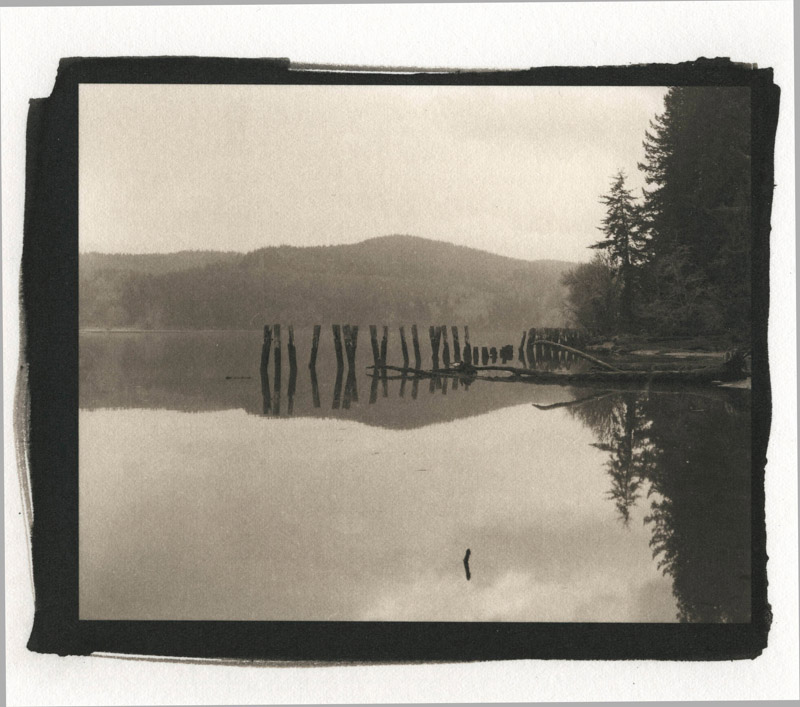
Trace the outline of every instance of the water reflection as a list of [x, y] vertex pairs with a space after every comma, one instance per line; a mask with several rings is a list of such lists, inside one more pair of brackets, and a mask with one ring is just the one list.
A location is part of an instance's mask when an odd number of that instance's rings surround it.
[[[296, 366], [313, 334], [290, 330], [289, 371], [274, 350], [281, 331], [275, 326], [261, 358], [262, 332], [82, 336], [80, 363], [81, 449], [82, 556], [99, 617], [132, 618], [143, 607], [160, 606], [158, 617], [216, 618], [430, 620], [543, 620], [748, 621], [750, 608], [750, 428], [748, 391], [638, 391], [490, 383], [447, 374], [446, 368], [433, 378], [370, 372], [371, 346], [355, 350], [355, 328], [348, 329], [335, 357], [329, 336], [318, 339], [319, 355], [308, 368]], [[548, 353], [533, 344], [519, 353], [549, 367], [573, 365], [565, 351]], [[227, 531], [214, 543], [194, 532], [211, 518]], [[165, 572], [196, 601], [162, 592]], [[403, 341], [389, 340], [385, 356], [397, 361]], [[481, 353], [465, 336], [463, 358]], [[264, 458], [274, 467], [291, 473], [264, 474]], [[106, 609], [109, 596], [128, 597]], [[462, 343], [452, 336], [452, 356]], [[440, 353], [448, 340], [440, 329]], [[137, 468], [157, 471], [130, 475]]]
[[745, 622], [750, 621], [750, 424], [748, 391], [714, 390], [702, 392], [674, 392], [644, 393], [631, 391], [595, 396], [569, 408], [569, 414], [591, 429], [598, 439], [594, 446], [608, 453], [606, 468], [609, 480], [608, 497], [613, 501], [620, 521], [627, 526], [633, 508], [642, 503], [650, 506], [644, 522], [652, 531], [650, 545], [659, 569], [673, 578], [673, 593], [677, 600], [679, 620], [689, 622]]

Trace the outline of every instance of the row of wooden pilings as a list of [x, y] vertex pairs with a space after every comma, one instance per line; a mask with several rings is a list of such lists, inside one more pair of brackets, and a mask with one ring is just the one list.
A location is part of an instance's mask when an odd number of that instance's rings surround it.
[[[452, 350], [447, 325], [430, 325], [429, 334], [433, 370], [440, 369], [440, 362], [445, 368], [463, 362], [469, 365], [485, 365], [497, 363], [498, 357], [503, 365], [514, 358], [514, 348], [511, 343], [499, 347], [473, 346], [470, 341], [469, 326], [463, 326], [464, 343], [462, 348], [458, 326], [449, 327], [449, 332], [452, 337]], [[519, 362], [524, 366], [533, 367], [538, 361], [559, 360], [565, 353], [545, 342], [552, 342], [578, 348], [585, 346], [587, 334], [582, 330], [558, 328], [532, 328], [523, 332], [517, 352]], [[343, 368], [345, 357], [350, 371], [355, 371], [359, 326], [332, 324], [334, 350], [338, 368]], [[271, 350], [276, 369], [281, 369], [281, 324], [265, 325], [261, 361], [262, 372], [268, 368]], [[410, 350], [404, 325], [399, 327], [400, 342], [404, 368], [410, 368], [410, 355], [413, 350], [414, 369], [422, 369], [422, 357], [417, 325], [410, 326], [411, 340]], [[389, 327], [383, 325], [380, 339], [377, 325], [369, 325], [370, 339], [374, 366], [378, 369], [385, 367], [388, 362]], [[314, 325], [308, 369], [315, 370], [321, 331], [321, 325]], [[296, 369], [297, 365], [293, 326], [288, 325], [288, 349], [290, 372]]]
[[[503, 365], [514, 358], [514, 348], [511, 343], [499, 347], [473, 346], [470, 341], [469, 326], [463, 326], [464, 343], [462, 348], [459, 327], [450, 327], [442, 326], [429, 326], [429, 334], [433, 370], [440, 370], [440, 357], [445, 370], [462, 361], [471, 365], [495, 363], [499, 357]], [[568, 345], [577, 348], [585, 345], [586, 332], [568, 329], [539, 329], [531, 328], [523, 333], [518, 349], [518, 358], [523, 367], [546, 366], [558, 366], [571, 355], [567, 352], [550, 346], [542, 340]], [[351, 401], [358, 401], [356, 373], [356, 355], [359, 329], [358, 325], [343, 325], [333, 324], [332, 328], [334, 349], [337, 363], [336, 381], [334, 387], [333, 409], [348, 408]], [[260, 368], [264, 413], [279, 414], [281, 401], [282, 333], [280, 324], [264, 326]], [[386, 366], [388, 359], [389, 326], [383, 326], [380, 339], [377, 325], [369, 325], [374, 368], [369, 402], [375, 402], [379, 377], [382, 383], [383, 395], [387, 396]], [[407, 339], [405, 327], [398, 327], [404, 368], [411, 372], [422, 369], [422, 356], [417, 325], [411, 325], [411, 348]], [[292, 414], [297, 377], [297, 354], [293, 326], [289, 325], [287, 348], [289, 368], [288, 393], [288, 414]], [[310, 375], [314, 407], [320, 407], [316, 365], [322, 326], [314, 325], [308, 366]], [[446, 379], [436, 376], [430, 379], [431, 393], [436, 388], [446, 393]], [[270, 387], [268, 370], [271, 357], [274, 363], [274, 388]], [[349, 364], [342, 397], [344, 361]], [[413, 378], [412, 397], [416, 398], [417, 380]], [[405, 371], [401, 381], [401, 397], [405, 388]], [[414, 369], [410, 368], [410, 356], [413, 351]], [[452, 385], [457, 388], [459, 382], [453, 378]], [[468, 387], [466, 379], [463, 386]]]

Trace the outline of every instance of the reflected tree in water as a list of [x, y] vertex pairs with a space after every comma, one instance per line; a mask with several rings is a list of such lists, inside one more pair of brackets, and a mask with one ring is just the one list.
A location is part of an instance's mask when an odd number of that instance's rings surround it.
[[624, 524], [629, 524], [631, 510], [645, 493], [651, 507], [643, 522], [652, 528], [651, 547], [660, 570], [673, 578], [673, 592], [678, 604], [678, 620], [685, 622], [748, 622], [750, 618], [750, 437], [749, 398], [740, 391], [712, 391], [705, 393], [644, 393], [626, 392], [591, 399], [567, 410], [593, 431], [599, 440], [593, 445], [609, 453], [607, 467], [611, 482], [610, 495]]
[[614, 502], [620, 519], [625, 526], [629, 525], [631, 509], [641, 497], [641, 488], [648, 475], [649, 468], [653, 463], [653, 449], [649, 437], [650, 422], [645, 416], [641, 401], [635, 392], [627, 392], [617, 395], [593, 399], [571, 409], [572, 413], [595, 432], [599, 440], [592, 445], [610, 454], [606, 466], [612, 483], [608, 495]]

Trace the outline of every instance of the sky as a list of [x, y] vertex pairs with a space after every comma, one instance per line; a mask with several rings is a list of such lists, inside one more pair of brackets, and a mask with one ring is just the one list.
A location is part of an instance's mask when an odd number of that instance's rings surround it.
[[200, 250], [247, 251], [280, 244], [306, 246], [351, 243], [389, 234], [407, 234], [451, 242], [521, 259], [589, 260], [594, 252], [587, 247], [602, 237], [598, 229], [605, 210], [599, 200], [616, 172], [624, 169], [637, 195], [645, 184], [636, 166], [644, 158], [642, 142], [650, 120], [663, 109], [664, 87], [276, 86], [93, 84], [81, 86], [79, 111], [80, 251], [143, 253]]

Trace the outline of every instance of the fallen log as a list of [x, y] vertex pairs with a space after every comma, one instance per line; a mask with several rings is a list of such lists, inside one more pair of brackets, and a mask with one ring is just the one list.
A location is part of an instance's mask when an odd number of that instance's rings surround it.
[[574, 354], [611, 371], [620, 371], [621, 369], [617, 368], [606, 362], [592, 356], [572, 347], [545, 339], [536, 339], [533, 344], [542, 344], [568, 351]]
[[[618, 370], [586, 371], [573, 373], [549, 371], [499, 365], [489, 365], [479, 366], [462, 364], [448, 369], [427, 370], [384, 365], [384, 369], [413, 374], [424, 377], [460, 376], [480, 380], [513, 382], [520, 381], [532, 383], [569, 385], [580, 384], [611, 384], [615, 383], [648, 385], [665, 383], [691, 385], [707, 385], [717, 382], [729, 382], [747, 378], [740, 361], [737, 357], [720, 365], [686, 370], [651, 371], [633, 370], [628, 371]], [[511, 375], [503, 378], [479, 376], [478, 373], [491, 371], [510, 373]]]

